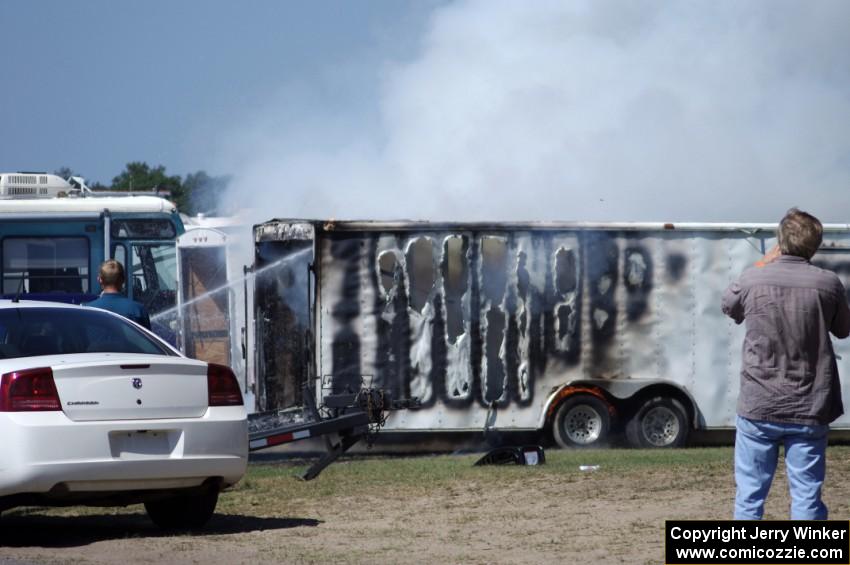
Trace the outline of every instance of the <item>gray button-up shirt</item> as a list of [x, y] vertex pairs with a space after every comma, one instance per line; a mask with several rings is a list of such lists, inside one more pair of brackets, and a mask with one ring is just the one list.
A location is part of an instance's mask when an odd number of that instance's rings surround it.
[[746, 334], [743, 345], [740, 390], [737, 411], [740, 416], [756, 420], [810, 425], [831, 423], [843, 413], [840, 385], [836, 362], [829, 333], [840, 339], [850, 335], [850, 311], [843, 285], [834, 273], [811, 265], [807, 260], [795, 256], [783, 255], [767, 265], [748, 269], [723, 293], [722, 311], [740, 325], [746, 319]]

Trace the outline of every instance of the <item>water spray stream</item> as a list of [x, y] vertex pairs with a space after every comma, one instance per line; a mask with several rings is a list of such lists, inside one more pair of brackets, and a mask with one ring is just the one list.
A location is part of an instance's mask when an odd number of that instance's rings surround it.
[[312, 248], [307, 247], [284, 257], [257, 270], [246, 274], [236, 279], [214, 289], [205, 292], [181, 304], [159, 312], [151, 317], [151, 322], [159, 322], [164, 319], [168, 319], [178, 312], [180, 309], [184, 309], [196, 303], [213, 296], [234, 286], [242, 283], [247, 279], [254, 277], [288, 262], [294, 262], [312, 252]]

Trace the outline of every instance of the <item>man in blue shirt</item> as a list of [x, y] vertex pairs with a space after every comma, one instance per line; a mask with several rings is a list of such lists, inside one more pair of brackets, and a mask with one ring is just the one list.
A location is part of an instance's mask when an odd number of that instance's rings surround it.
[[143, 305], [128, 298], [123, 292], [123, 288], [125, 281], [125, 272], [121, 263], [113, 259], [109, 259], [101, 264], [97, 279], [102, 289], [101, 297], [85, 305], [111, 311], [127, 318], [141, 325], [147, 329], [151, 329], [151, 325], [148, 312]]

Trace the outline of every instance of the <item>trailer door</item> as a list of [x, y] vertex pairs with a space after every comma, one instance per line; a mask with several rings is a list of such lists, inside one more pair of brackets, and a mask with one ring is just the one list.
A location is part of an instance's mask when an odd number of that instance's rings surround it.
[[255, 227], [254, 297], [256, 390], [258, 411], [277, 410], [303, 405], [303, 391], [314, 371], [312, 362], [314, 349], [313, 326], [313, 287], [315, 283], [312, 268], [314, 252], [314, 229], [310, 223], [276, 221]]
[[[812, 260], [812, 265], [831, 270], [837, 274], [845, 288], [848, 302], [850, 302], [850, 241], [826, 241]], [[832, 343], [836, 355], [839, 372], [842, 382], [842, 391], [845, 413], [833, 426], [847, 428], [850, 423], [850, 389], [850, 338], [840, 340], [833, 338]]]
[[206, 228], [190, 229], [177, 239], [178, 280], [178, 311], [177, 316], [178, 346], [187, 356], [209, 362], [230, 366], [232, 361], [231, 346], [231, 290], [227, 282], [226, 235], [220, 231]]

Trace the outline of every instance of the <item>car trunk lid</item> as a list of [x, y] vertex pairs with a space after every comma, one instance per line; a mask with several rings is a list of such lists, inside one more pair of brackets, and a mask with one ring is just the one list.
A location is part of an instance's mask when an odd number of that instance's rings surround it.
[[59, 363], [52, 365], [55, 382], [64, 412], [73, 421], [156, 419], [171, 418], [194, 418], [202, 416], [206, 412], [208, 402], [207, 389], [206, 364], [182, 358], [139, 355], [129, 356], [115, 356], [111, 359], [77, 363]]

